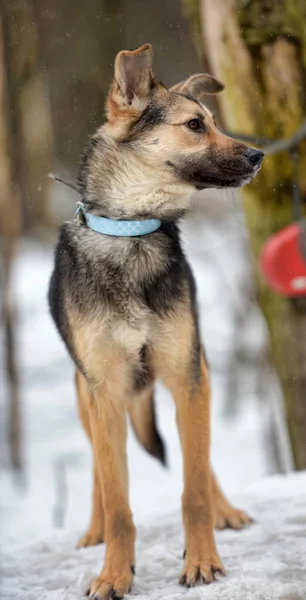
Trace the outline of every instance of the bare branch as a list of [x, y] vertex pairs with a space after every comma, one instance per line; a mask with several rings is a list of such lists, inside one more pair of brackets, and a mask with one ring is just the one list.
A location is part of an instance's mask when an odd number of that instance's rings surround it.
[[49, 178], [54, 180], [55, 181], [62, 183], [67, 186], [71, 188], [77, 192], [77, 193], [81, 194], [80, 190], [77, 185], [71, 182], [68, 182], [64, 180], [55, 174], [51, 173], [49, 173], [48, 176]]
[[225, 134], [235, 139], [256, 144], [259, 145], [266, 155], [269, 155], [292, 150], [303, 140], [306, 138], [306, 121], [304, 121], [296, 132], [289, 138], [283, 138], [276, 140], [269, 140], [266, 138], [232, 132], [225, 130], [223, 130]]

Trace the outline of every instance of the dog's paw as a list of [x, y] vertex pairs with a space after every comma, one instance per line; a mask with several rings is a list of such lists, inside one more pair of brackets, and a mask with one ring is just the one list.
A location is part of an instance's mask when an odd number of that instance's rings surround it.
[[180, 578], [179, 583], [188, 587], [194, 587], [197, 583], [204, 584], [208, 584], [213, 582], [216, 578], [216, 574], [222, 575], [226, 575], [226, 571], [217, 553], [210, 557], [203, 556], [202, 560], [190, 558], [186, 552], [185, 559], [185, 563], [183, 571]]
[[89, 600], [121, 600], [125, 594], [130, 592], [135, 571], [134, 567], [132, 564], [129, 568], [121, 571], [120, 575], [117, 577], [112, 576], [103, 570], [101, 575], [95, 578], [86, 594], [89, 598]]
[[250, 524], [254, 522], [252, 518], [245, 512], [239, 509], [237, 509], [231, 506], [228, 506], [221, 509], [216, 509], [214, 516], [214, 527], [218, 530], [229, 528], [239, 530]]
[[76, 546], [78, 548], [93, 546], [97, 545], [104, 542], [104, 535], [98, 532], [93, 532], [89, 530], [89, 531], [84, 534], [79, 540]]

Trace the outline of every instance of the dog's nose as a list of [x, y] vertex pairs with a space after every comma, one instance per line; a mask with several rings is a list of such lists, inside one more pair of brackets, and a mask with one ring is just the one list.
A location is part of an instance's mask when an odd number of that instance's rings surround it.
[[261, 164], [263, 160], [264, 156], [264, 152], [261, 152], [263, 151], [252, 148], [247, 148], [245, 152], [245, 155], [249, 163], [254, 167], [259, 167]]

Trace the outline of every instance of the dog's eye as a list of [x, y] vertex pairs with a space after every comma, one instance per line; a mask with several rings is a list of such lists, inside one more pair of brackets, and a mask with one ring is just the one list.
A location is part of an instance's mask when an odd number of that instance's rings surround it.
[[196, 118], [192, 119], [186, 123], [187, 127], [193, 131], [198, 132], [203, 132], [205, 129], [205, 127], [203, 123], [200, 119]]

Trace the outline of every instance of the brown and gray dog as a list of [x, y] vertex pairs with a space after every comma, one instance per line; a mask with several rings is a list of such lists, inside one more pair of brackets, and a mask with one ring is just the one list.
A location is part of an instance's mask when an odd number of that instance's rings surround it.
[[164, 461], [164, 447], [155, 425], [153, 397], [154, 380], [159, 377], [174, 396], [184, 464], [184, 488], [182, 503], [186, 553], [180, 583], [192, 587], [196, 582], [211, 583], [216, 573], [225, 573], [215, 545], [213, 527], [222, 528], [228, 526], [239, 529], [251, 521], [245, 513], [232, 507], [224, 497], [210, 468], [209, 451], [210, 425], [210, 397], [207, 365], [199, 337], [198, 320], [193, 276], [180, 244], [178, 221], [187, 212], [193, 189], [239, 187], [251, 181], [261, 166], [263, 153], [223, 135], [216, 127], [212, 114], [201, 102], [202, 95], [220, 92], [224, 85], [209, 75], [197, 74], [167, 90], [152, 74], [152, 50], [149, 44], [132, 51], [121, 51], [116, 58], [113, 82], [106, 103], [107, 121], [90, 140], [80, 171], [79, 181], [86, 212], [116, 220], [161, 219], [161, 227], [152, 233], [137, 237], [115, 237], [95, 232], [80, 218], [61, 227], [49, 295], [51, 314], [77, 368], [76, 379], [81, 420], [93, 447], [94, 457], [94, 484], [92, 516], [88, 531], [80, 540], [79, 547], [106, 541], [105, 562], [101, 573], [91, 584], [88, 594], [95, 599], [121, 598], [130, 590], [135, 572], [135, 529], [129, 504], [126, 447], [126, 415], [128, 411], [138, 439], [151, 454]]

